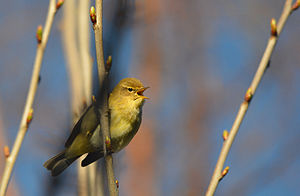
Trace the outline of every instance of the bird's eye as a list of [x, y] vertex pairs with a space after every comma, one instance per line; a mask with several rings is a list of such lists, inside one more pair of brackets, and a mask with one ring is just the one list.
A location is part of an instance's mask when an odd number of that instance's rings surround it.
[[128, 91], [131, 92], [134, 90], [132, 88], [128, 88]]

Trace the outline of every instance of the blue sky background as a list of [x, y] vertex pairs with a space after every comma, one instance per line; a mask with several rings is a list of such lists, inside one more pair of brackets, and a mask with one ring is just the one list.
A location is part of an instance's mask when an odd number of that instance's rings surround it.
[[[105, 51], [113, 53], [113, 64], [112, 73], [116, 78], [115, 84], [123, 77], [137, 77], [146, 85], [152, 87], [146, 93], [151, 99], [145, 104], [143, 126], [137, 136], [136, 140], [150, 133], [152, 139], [149, 144], [135, 142], [116, 156], [121, 195], [135, 195], [127, 181], [134, 182], [134, 172], [143, 172], [143, 166], [132, 169], [129, 163], [132, 150], [137, 149], [151, 148], [154, 152], [147, 163], [153, 172], [151, 178], [145, 175], [145, 182], [140, 182], [148, 195], [203, 195], [207, 187], [218, 157], [222, 144], [221, 134], [224, 129], [230, 129], [240, 104], [257, 68], [268, 39], [270, 28], [269, 22], [272, 17], [279, 18], [284, 0], [220, 1], [143, 0], [134, 2], [122, 27], [111, 23], [116, 4], [105, 1], [104, 36], [105, 45], [112, 47]], [[231, 167], [229, 173], [219, 184], [216, 195], [300, 195], [299, 185], [300, 159], [299, 153], [300, 135], [299, 105], [300, 95], [300, 43], [299, 39], [300, 27], [300, 12], [296, 11], [289, 19], [280, 37], [272, 57], [270, 65], [258, 88], [227, 159], [226, 164]], [[51, 180], [48, 173], [42, 166], [43, 162], [63, 148], [64, 141], [71, 127], [70, 93], [60, 30], [63, 9], [56, 16], [44, 57], [41, 73], [41, 80], [34, 104], [35, 112], [33, 121], [26, 136], [14, 169], [13, 181], [20, 195], [46, 195]], [[12, 146], [18, 129], [28, 89], [36, 48], [35, 31], [37, 26], [44, 23], [48, 5], [48, 1], [26, 0], [15, 0], [3, 2], [0, 8], [0, 119], [2, 138], [0, 148], [6, 145]], [[57, 181], [60, 185], [55, 195], [76, 195], [76, 176], [75, 165]], [[94, 41], [91, 40], [93, 57], [95, 56]], [[3, 159], [0, 165], [3, 168]]]

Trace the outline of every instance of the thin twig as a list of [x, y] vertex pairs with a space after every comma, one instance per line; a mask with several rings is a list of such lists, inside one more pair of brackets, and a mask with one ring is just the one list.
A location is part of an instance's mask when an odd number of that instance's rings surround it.
[[250, 102], [258, 86], [265, 71], [268, 66], [273, 50], [277, 42], [278, 37], [280, 34], [289, 16], [293, 10], [292, 7], [292, 0], [286, 0], [281, 16], [279, 20], [278, 25], [276, 25], [276, 21], [272, 18], [271, 25], [271, 35], [264, 53], [258, 68], [251, 84], [246, 93], [244, 100], [239, 109], [238, 113], [231, 129], [229, 133], [228, 137], [223, 143], [223, 145], [212, 177], [208, 188], [205, 196], [213, 196], [218, 185], [220, 180], [225, 176], [229, 169], [228, 166], [226, 172], [222, 172], [226, 158], [237, 133], [247, 111]]
[[47, 44], [54, 17], [57, 10], [56, 5], [56, 0], [50, 0], [49, 5], [47, 17], [45, 22], [45, 26], [41, 41], [38, 45], [34, 64], [32, 76], [25, 106], [24, 110], [20, 124], [17, 136], [12, 149], [10, 156], [6, 159], [6, 163], [3, 176], [1, 181], [0, 192], [0, 196], [4, 196], [6, 192], [8, 184], [10, 180], [13, 168], [23, 141], [25, 135], [28, 129], [29, 122], [29, 114], [31, 110], [32, 112], [32, 107], [38, 85], [39, 78], [41, 66], [43, 58], [45, 48]]
[[115, 181], [113, 166], [113, 162], [112, 155], [107, 155], [106, 147], [107, 143], [110, 143], [109, 117], [108, 104], [108, 71], [105, 66], [104, 60], [103, 45], [103, 25], [102, 21], [103, 17], [103, 0], [96, 0], [96, 20], [94, 24], [95, 40], [96, 49], [96, 53], [98, 69], [98, 75], [101, 95], [100, 100], [100, 107], [99, 107], [101, 130], [103, 137], [103, 145], [105, 156], [106, 169], [108, 181], [108, 185], [110, 196], [114, 196], [118, 195], [118, 190]]

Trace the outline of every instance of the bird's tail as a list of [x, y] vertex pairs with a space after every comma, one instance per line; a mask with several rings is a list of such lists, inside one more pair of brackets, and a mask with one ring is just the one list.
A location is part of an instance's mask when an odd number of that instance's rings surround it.
[[69, 165], [75, 161], [78, 157], [71, 158], [67, 158], [65, 155], [66, 151], [64, 151], [53, 157], [44, 163], [43, 165], [46, 169], [51, 170], [51, 172], [52, 176], [56, 176], [58, 175], [66, 169]]

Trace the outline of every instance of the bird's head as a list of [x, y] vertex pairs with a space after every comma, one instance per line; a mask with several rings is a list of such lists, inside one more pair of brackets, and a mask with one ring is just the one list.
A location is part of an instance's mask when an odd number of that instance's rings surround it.
[[144, 91], [150, 87], [144, 87], [144, 85], [138, 79], [132, 78], [125, 78], [120, 81], [113, 90], [110, 96], [110, 102], [118, 102], [117, 106], [118, 105], [122, 104], [130, 106], [140, 108], [143, 104], [145, 99], [149, 99], [149, 98], [143, 95]]

